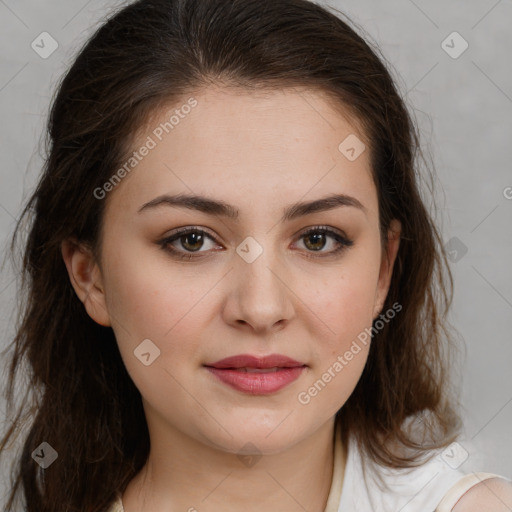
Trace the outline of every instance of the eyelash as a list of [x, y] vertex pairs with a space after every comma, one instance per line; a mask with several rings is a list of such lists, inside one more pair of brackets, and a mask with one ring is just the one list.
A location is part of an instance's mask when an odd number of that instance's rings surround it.
[[[213, 236], [199, 227], [189, 226], [190, 227], [180, 228], [171, 235], [160, 240], [156, 243], [164, 250], [172, 254], [171, 256], [180, 260], [190, 260], [204, 257], [201, 255], [196, 256], [194, 252], [183, 252], [172, 247], [170, 244], [175, 241], [188, 234], [196, 233], [205, 236], [215, 242]], [[314, 226], [301, 233], [299, 240], [313, 233], [325, 234], [333, 238], [339, 245], [336, 249], [326, 253], [319, 253], [315, 254], [315, 251], [307, 251], [309, 254], [305, 257], [312, 258], [323, 258], [336, 255], [353, 245], [353, 241], [343, 236], [337, 232], [325, 226]], [[197, 251], [198, 254], [203, 253], [208, 251]]]

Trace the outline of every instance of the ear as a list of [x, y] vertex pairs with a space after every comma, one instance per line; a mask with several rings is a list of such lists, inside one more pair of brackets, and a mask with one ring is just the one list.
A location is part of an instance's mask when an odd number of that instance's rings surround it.
[[97, 323], [103, 326], [110, 326], [111, 324], [106, 305], [105, 295], [101, 277], [101, 272], [92, 252], [88, 247], [71, 240], [64, 240], [61, 245], [62, 256], [66, 266], [71, 283], [78, 297], [82, 302], [89, 316]]
[[398, 252], [400, 240], [401, 224], [399, 220], [393, 219], [390, 224], [387, 236], [388, 239], [387, 250], [383, 251], [377, 288], [375, 298], [373, 316], [374, 321], [381, 312], [389, 289], [393, 270], [393, 266]]

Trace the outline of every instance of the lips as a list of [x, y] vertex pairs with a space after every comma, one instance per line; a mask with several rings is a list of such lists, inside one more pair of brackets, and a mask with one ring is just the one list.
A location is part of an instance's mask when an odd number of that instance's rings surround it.
[[277, 354], [261, 357], [242, 354], [226, 358], [204, 366], [219, 380], [230, 387], [242, 392], [254, 395], [262, 395], [276, 392], [297, 379], [308, 366], [286, 356]]
[[229, 368], [273, 369], [274, 368], [288, 368], [305, 366], [304, 364], [281, 354], [273, 354], [261, 357], [243, 354], [240, 354], [226, 358], [205, 366], [222, 369]]

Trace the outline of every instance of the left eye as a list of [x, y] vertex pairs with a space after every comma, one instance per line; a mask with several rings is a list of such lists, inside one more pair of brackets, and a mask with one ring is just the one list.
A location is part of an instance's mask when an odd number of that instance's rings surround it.
[[352, 244], [353, 243], [339, 234], [327, 228], [313, 228], [302, 234], [300, 240], [304, 239], [304, 244], [306, 248], [313, 252], [320, 252], [326, 245], [329, 238], [331, 241], [331, 245], [334, 245], [334, 249], [325, 251], [322, 252], [333, 254], [337, 252], [344, 247]]

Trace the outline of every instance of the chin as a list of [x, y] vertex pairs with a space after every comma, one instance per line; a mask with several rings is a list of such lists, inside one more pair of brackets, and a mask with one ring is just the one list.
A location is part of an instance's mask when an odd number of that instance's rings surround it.
[[202, 436], [207, 437], [209, 446], [228, 452], [241, 455], [248, 454], [273, 455], [285, 451], [308, 435], [303, 429], [303, 426], [284, 420], [287, 414], [280, 414], [279, 421], [273, 421], [269, 423], [268, 418], [262, 418], [259, 422], [255, 414], [247, 416], [243, 422], [236, 422], [224, 423], [225, 430], [221, 428], [215, 432], [203, 432]]

